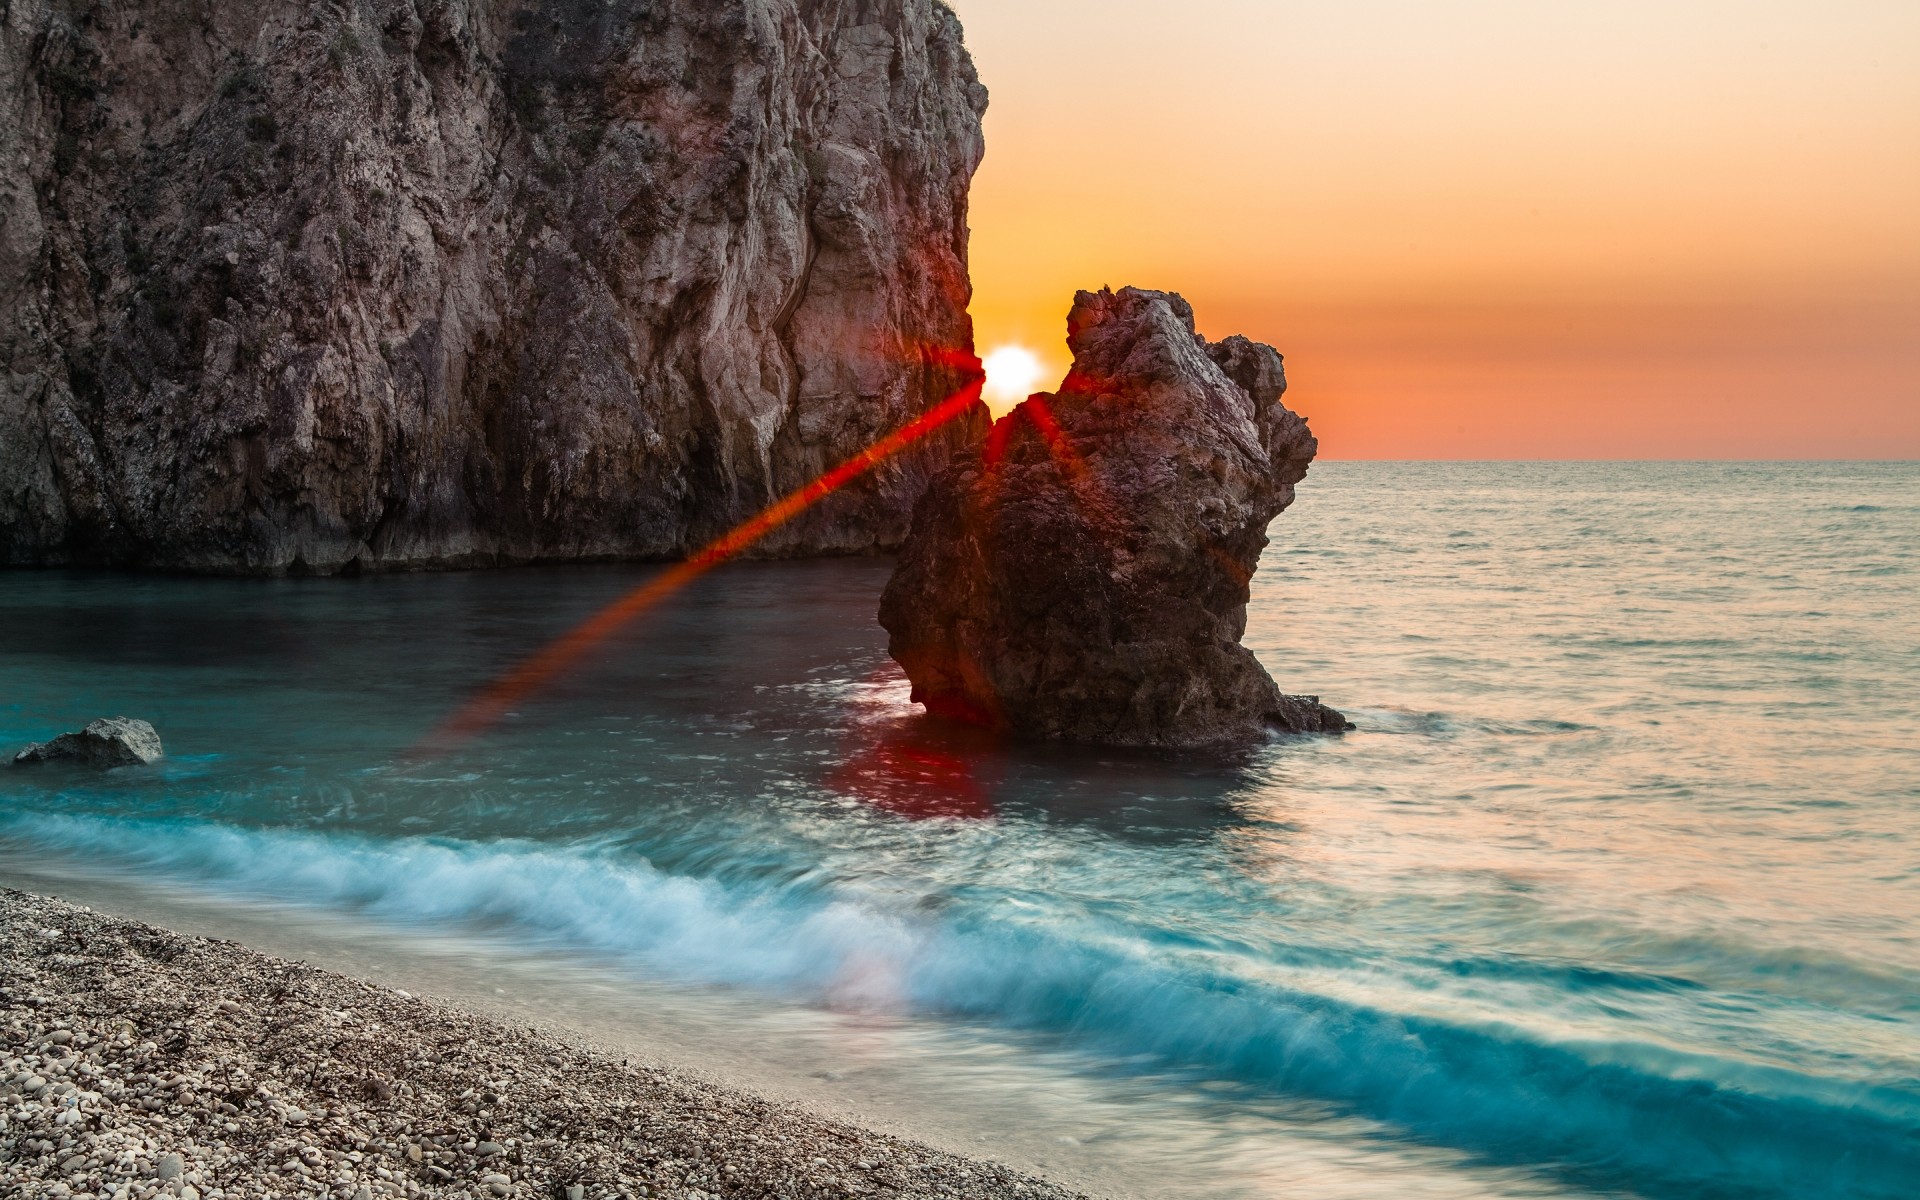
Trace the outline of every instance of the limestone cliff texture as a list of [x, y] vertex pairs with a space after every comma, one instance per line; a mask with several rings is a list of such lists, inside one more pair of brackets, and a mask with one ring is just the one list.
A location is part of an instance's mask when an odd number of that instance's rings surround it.
[[1254, 655], [1242, 646], [1250, 584], [1273, 519], [1292, 502], [1318, 446], [1305, 421], [1280, 402], [1286, 386], [1280, 354], [1240, 336], [1211, 344], [1196, 334], [1192, 309], [1178, 295], [1130, 289], [1079, 294], [1068, 322], [1073, 365], [1058, 394], [1035, 396], [994, 425], [983, 451], [959, 452], [924, 496], [879, 612], [892, 652], [912, 680], [914, 698], [936, 713], [1045, 738], [1139, 746], [1204, 746], [1255, 741], [1268, 731], [1331, 732], [1351, 728], [1343, 716], [1310, 697], [1284, 696]]
[[[966, 210], [986, 102], [951, 11], [930, 0], [0, 0], [0, 564], [106, 563], [201, 571], [268, 573], [680, 555], [943, 399], [961, 385], [971, 349]], [[985, 428], [985, 410], [774, 535], [765, 553], [859, 552], [897, 545], [932, 464]]]

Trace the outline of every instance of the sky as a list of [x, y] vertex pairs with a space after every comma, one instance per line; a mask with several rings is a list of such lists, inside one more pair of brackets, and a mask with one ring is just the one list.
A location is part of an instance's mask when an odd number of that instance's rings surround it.
[[1045, 362], [1050, 385], [1065, 369], [1064, 318], [1077, 288], [1135, 285], [1182, 292], [1210, 338], [1244, 332], [1287, 355], [1290, 405], [1310, 418], [1326, 459], [1920, 458], [1920, 2], [1892, 0], [951, 0], [992, 99], [972, 211], [973, 308], [980, 351], [1025, 344]]

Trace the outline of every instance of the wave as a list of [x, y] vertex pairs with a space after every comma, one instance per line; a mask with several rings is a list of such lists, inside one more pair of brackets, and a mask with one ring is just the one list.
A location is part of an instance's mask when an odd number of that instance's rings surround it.
[[760, 989], [812, 1002], [901, 1010], [1039, 1032], [1065, 1045], [1117, 1059], [1148, 1060], [1330, 1102], [1497, 1162], [1529, 1164], [1653, 1197], [1909, 1196], [1920, 1194], [1920, 1092], [1838, 1079], [1648, 1043], [1550, 1040], [1513, 1027], [1397, 1012], [1259, 979], [1243, 957], [1199, 948], [1176, 949], [1121, 924], [1072, 924], [977, 910], [957, 901], [940, 910], [833, 884], [801, 871], [757, 882], [675, 875], [606, 845], [368, 839], [210, 824], [15, 814], [0, 817], [0, 835], [36, 848], [287, 900], [343, 908], [396, 924], [476, 925], [626, 963], [655, 975]]

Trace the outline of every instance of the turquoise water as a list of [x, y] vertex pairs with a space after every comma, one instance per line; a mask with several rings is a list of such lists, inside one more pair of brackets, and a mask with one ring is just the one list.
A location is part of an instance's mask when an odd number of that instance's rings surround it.
[[54, 770], [0, 774], [0, 840], [39, 861], [326, 909], [372, 923], [571, 954], [652, 983], [727, 988], [758, 1003], [889, 1014], [939, 1028], [980, 1048], [1030, 1047], [1045, 1069], [1115, 1080], [1134, 1122], [1213, 1120], [1239, 1144], [1316, 1121], [1360, 1156], [1394, 1148], [1361, 1192], [1473, 1194], [1729, 1197], [1920, 1196], [1920, 468], [1914, 465], [1323, 465], [1315, 468], [1257, 576], [1248, 641], [1288, 689], [1322, 694], [1361, 727], [1343, 739], [1282, 740], [1234, 760], [1012, 748], [929, 728], [914, 714], [873, 619], [884, 563], [739, 564], [706, 579], [493, 734], [435, 762], [409, 761], [406, 749], [513, 659], [650, 575], [650, 567], [277, 582], [18, 573], [0, 575], [0, 743], [20, 743], [120, 712], [154, 720], [172, 754], [162, 767], [90, 777]]

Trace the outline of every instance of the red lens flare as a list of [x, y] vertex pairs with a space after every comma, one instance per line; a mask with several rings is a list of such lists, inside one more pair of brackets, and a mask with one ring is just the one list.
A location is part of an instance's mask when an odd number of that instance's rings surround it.
[[[448, 719], [415, 752], [430, 758], [488, 730], [529, 696], [545, 688], [557, 677], [577, 665], [593, 648], [695, 580], [739, 554], [810, 507], [967, 412], [980, 402], [984, 381], [977, 378], [955, 394], [804, 487], [792, 493], [588, 619], [496, 681]], [[977, 361], [966, 355], [963, 360], [977, 372]]]
[[[1026, 411], [1088, 516], [1100, 511], [1113, 511], [1106, 492], [1060, 426], [1042, 395], [1036, 395], [1015, 412]], [[1204, 546], [1205, 551], [1243, 593], [1249, 590], [1253, 573], [1219, 545]], [[1085, 376], [1081, 385], [1088, 395], [1110, 394], [1111, 390], [1101, 391], [1102, 385]], [[1004, 455], [1007, 435], [1001, 434], [999, 454]], [[994, 448], [989, 438], [989, 452]]]
[[908, 732], [891, 735], [855, 757], [830, 781], [834, 789], [878, 809], [911, 820], [949, 819], [986, 820], [996, 816], [996, 808], [976, 774], [977, 764], [968, 757], [941, 746], [928, 743]]
[[998, 815], [992, 793], [1000, 743], [989, 733], [962, 726], [942, 726], [920, 716], [878, 731], [858, 734], [843, 762], [827, 781], [830, 787], [877, 810], [910, 820], [990, 820]]
[[[1058, 421], [1050, 402], [1062, 399], [1099, 401], [1120, 394], [1119, 384], [1077, 371], [1077, 367], [1057, 394], [1036, 393], [995, 422], [982, 444], [982, 494], [992, 499], [1004, 485], [1003, 473], [1026, 424], [1030, 426], [1087, 522], [1087, 534], [1116, 537], [1128, 519], [1089, 462]], [[986, 729], [1004, 731], [1010, 723], [992, 699], [996, 695], [981, 664], [965, 649], [949, 647], [936, 651], [920, 650], [910, 672], [916, 679], [933, 677], [944, 683], [920, 698], [931, 714]], [[1222, 546], [1209, 543], [1201, 546], [1246, 603], [1253, 573]], [[982, 520], [977, 535], [985, 542], [996, 536], [993, 522]]]
[[970, 351], [947, 346], [917, 341], [908, 341], [902, 344], [903, 359], [910, 358], [926, 365], [947, 368], [971, 377], [982, 374], [982, 363], [978, 356]]
[[996, 422], [990, 427], [983, 449], [983, 464], [990, 477], [997, 472], [1006, 454], [1013, 429], [1013, 420], [1011, 415]]
[[[856, 712], [836, 766], [826, 780], [829, 787], [874, 809], [911, 820], [991, 820], [998, 814], [993, 795], [1003, 773], [1003, 741], [994, 731], [899, 712], [889, 705], [879, 709], [868, 706]], [[898, 666], [888, 662], [865, 679], [866, 690], [892, 690], [901, 680]]]
[[[1023, 405], [1050, 453], [1077, 494], [1098, 486], [1091, 476], [1087, 464], [1067, 436], [1054, 416], [1051, 408], [1040, 395], [1034, 395]], [[1083, 493], [1079, 498], [1087, 504], [1091, 498]]]
[[[983, 482], [988, 493], [996, 493], [1002, 485], [1001, 473], [1023, 421], [1030, 423], [1080, 508], [1091, 518], [1109, 508], [1104, 489], [1053, 414], [1045, 393], [1035, 393], [991, 425], [981, 450]], [[943, 678], [947, 684], [916, 696], [932, 715], [958, 723], [1003, 732], [1011, 725], [994, 700], [995, 691], [982, 667], [967, 650], [954, 648], [944, 652], [919, 650], [909, 672], [914, 678]], [[994, 537], [990, 524], [980, 530], [982, 539]]]
[[1024, 420], [1031, 423], [1051, 456], [1077, 492], [1088, 487], [1097, 487], [1086, 461], [1056, 419], [1044, 393], [1035, 393], [992, 425], [983, 446], [983, 464], [990, 476], [996, 475], [1009, 451], [1018, 426]]

